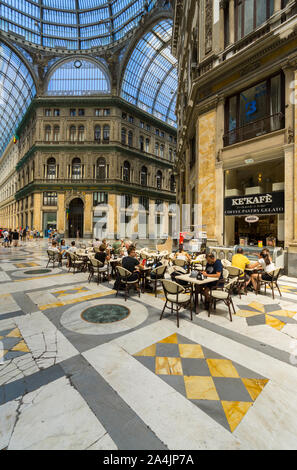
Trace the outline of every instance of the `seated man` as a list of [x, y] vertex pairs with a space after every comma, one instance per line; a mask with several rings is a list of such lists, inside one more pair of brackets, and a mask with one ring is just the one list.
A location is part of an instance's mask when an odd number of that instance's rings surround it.
[[[122, 260], [122, 267], [126, 269], [131, 272], [131, 275], [126, 279], [130, 282], [139, 279], [139, 270], [143, 268], [142, 267], [138, 260], [136, 258], [136, 253], [135, 248], [132, 244], [128, 249], [128, 256], [125, 256]], [[114, 286], [114, 289], [117, 289], [118, 287], [119, 280], [117, 279]]]
[[77, 251], [77, 247], [75, 245], [75, 241], [72, 241], [71, 243], [71, 247], [66, 251], [69, 253], [75, 253]]
[[[245, 269], [248, 268], [252, 269], [256, 267], [259, 263], [257, 262], [251, 264], [250, 260], [245, 256], [244, 255], [244, 251], [242, 247], [237, 248], [237, 254], [233, 255], [232, 260], [232, 266], [236, 267], [240, 269], [244, 272]], [[242, 280], [244, 277], [246, 286], [248, 286], [251, 281], [251, 279], [249, 275], [245, 273], [240, 276]]]
[[214, 254], [211, 253], [206, 255], [206, 260], [207, 262], [206, 266], [205, 271], [202, 271], [203, 276], [210, 278], [214, 278], [217, 279], [218, 283], [214, 282], [210, 282], [203, 285], [202, 289], [205, 296], [205, 305], [207, 309], [209, 307], [210, 291], [211, 287], [222, 287], [224, 283], [223, 276], [223, 266], [221, 260], [216, 258]]

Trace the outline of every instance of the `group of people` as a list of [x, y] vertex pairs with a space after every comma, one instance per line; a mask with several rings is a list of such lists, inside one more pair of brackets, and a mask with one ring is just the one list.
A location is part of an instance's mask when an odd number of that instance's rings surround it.
[[0, 228], [0, 238], [4, 238], [3, 239], [2, 243], [4, 247], [12, 247], [12, 246], [16, 247], [18, 246], [20, 241], [24, 242], [29, 241], [36, 240], [40, 238], [40, 233], [39, 231], [34, 229], [30, 230], [26, 228], [22, 229], [23, 228], [20, 228], [12, 230], [13, 229]]

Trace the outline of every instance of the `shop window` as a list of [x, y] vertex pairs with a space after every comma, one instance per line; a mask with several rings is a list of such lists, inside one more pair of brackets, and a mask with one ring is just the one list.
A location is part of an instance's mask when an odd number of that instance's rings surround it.
[[274, 6], [274, 0], [236, 0], [236, 10], [235, 14], [236, 20], [236, 34], [237, 40], [242, 38], [251, 32], [262, 24], [273, 14]]
[[233, 96], [226, 100], [225, 113], [225, 127], [224, 146], [249, 139], [284, 128], [285, 124], [284, 113], [284, 81], [283, 74], [278, 74], [243, 91], [239, 94]]

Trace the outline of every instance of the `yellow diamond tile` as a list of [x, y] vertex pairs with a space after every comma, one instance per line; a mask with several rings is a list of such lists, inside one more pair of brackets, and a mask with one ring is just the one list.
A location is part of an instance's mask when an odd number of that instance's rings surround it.
[[197, 344], [179, 344], [179, 347], [180, 357], [185, 358], [204, 358], [204, 354], [201, 346]]
[[243, 378], [241, 379], [249, 393], [253, 401], [257, 400], [256, 399], [262, 391], [267, 383], [268, 383], [268, 379], [251, 379]]
[[5, 356], [8, 351], [9, 350], [0, 350], [0, 359]]
[[8, 337], [17, 337], [21, 338], [22, 336], [18, 328], [16, 328], [10, 332], [7, 336]]
[[181, 362], [180, 358], [164, 357], [156, 357], [156, 366], [155, 373], [159, 375], [183, 375], [182, 365]]
[[291, 318], [295, 316], [297, 312], [295, 312], [284, 310], [275, 310], [277, 311], [269, 312], [269, 315], [274, 315], [286, 317], [290, 317]]
[[146, 348], [145, 348], [139, 352], [133, 355], [136, 356], [143, 356], [154, 357], [156, 354], [156, 344], [154, 344], [150, 346]]
[[243, 317], [245, 318], [252, 317], [264, 314], [261, 312], [252, 311], [246, 310], [239, 310], [237, 311], [236, 312], [236, 316]]
[[23, 341], [22, 341], [19, 343], [11, 349], [11, 351], [15, 351], [30, 352], [30, 351], [27, 346], [25, 342]]
[[285, 323], [275, 318], [265, 314], [266, 324], [280, 331], [285, 325]]
[[157, 343], [163, 343], [178, 344], [177, 334], [176, 333], [172, 335], [164, 339], [163, 339]]
[[219, 397], [214, 383], [212, 377], [202, 376], [184, 376], [184, 380], [187, 398], [190, 399], [211, 400], [215, 400], [219, 401]]
[[210, 370], [211, 375], [215, 377], [239, 378], [239, 375], [232, 362], [232, 361], [225, 359], [207, 359], [207, 363]]
[[249, 304], [249, 307], [253, 308], [263, 313], [265, 313], [265, 310], [264, 305], [256, 301], [254, 301]]
[[230, 427], [231, 432], [233, 432], [241, 421], [253, 403], [247, 402], [237, 402], [221, 401], [224, 411]]

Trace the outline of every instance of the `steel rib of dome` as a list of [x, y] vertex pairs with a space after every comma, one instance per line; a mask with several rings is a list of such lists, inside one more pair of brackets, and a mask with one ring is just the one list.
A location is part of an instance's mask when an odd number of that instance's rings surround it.
[[1, 14], [0, 18], [2, 31], [16, 35], [35, 44], [52, 48], [66, 48], [70, 50], [83, 50], [107, 46], [124, 38], [126, 34], [139, 24], [144, 12], [149, 11], [154, 7], [157, 0], [36, 0], [0, 0]]

